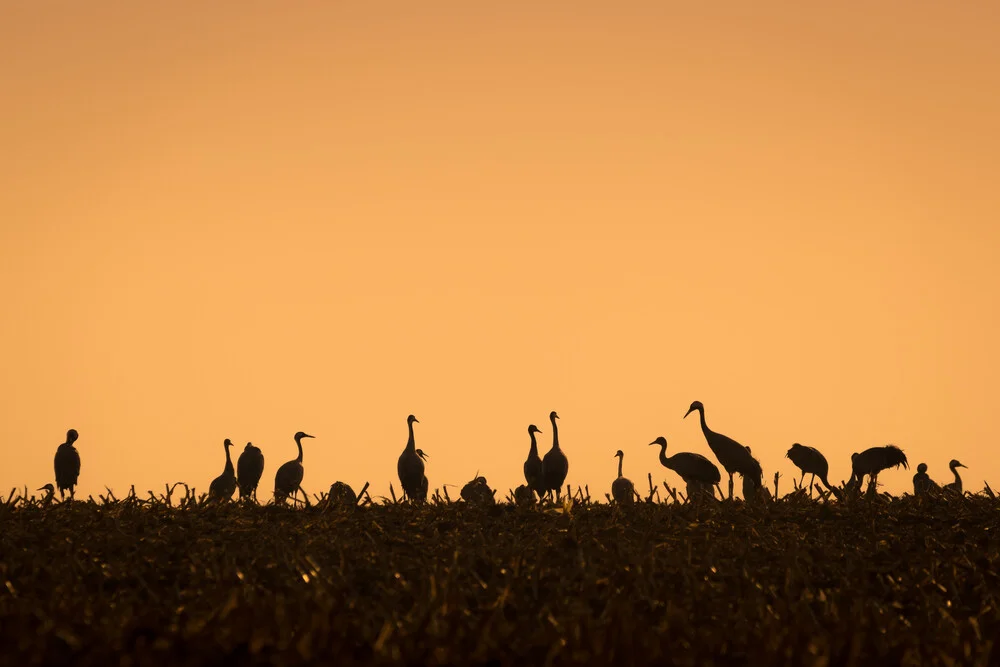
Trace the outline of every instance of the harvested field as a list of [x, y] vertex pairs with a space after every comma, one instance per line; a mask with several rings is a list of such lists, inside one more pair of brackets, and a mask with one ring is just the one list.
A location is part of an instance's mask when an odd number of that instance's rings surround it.
[[641, 503], [626, 508], [578, 503], [569, 509], [518, 507], [506, 503], [480, 508], [461, 502], [414, 507], [386, 503], [357, 509], [215, 506], [190, 501], [35, 504], [14, 501], [0, 507], [0, 639], [4, 664], [144, 665], [357, 664], [732, 664], [734, 660], [765, 664], [986, 664], [999, 635], [1000, 500], [981, 495], [936, 502], [881, 497], [848, 505], [816, 503], [796, 497], [752, 507], [739, 502], [705, 506]]

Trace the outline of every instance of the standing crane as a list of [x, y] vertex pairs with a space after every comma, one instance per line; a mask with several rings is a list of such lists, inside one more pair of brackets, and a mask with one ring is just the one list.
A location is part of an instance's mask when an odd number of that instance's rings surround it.
[[542, 433], [533, 423], [528, 428], [528, 432], [530, 439], [530, 447], [528, 456], [523, 466], [523, 472], [527, 486], [530, 490], [538, 495], [539, 499], [545, 494], [546, 490], [543, 477], [543, 470], [542, 459], [539, 457], [535, 433]]
[[237, 487], [237, 479], [231, 458], [230, 449], [233, 445], [230, 439], [224, 439], [224, 446], [226, 462], [223, 473], [211, 482], [209, 490], [209, 496], [213, 499], [221, 501], [224, 500], [230, 500]]
[[314, 436], [298, 431], [294, 437], [298, 451], [298, 457], [281, 465], [278, 470], [275, 477], [274, 496], [275, 503], [283, 503], [289, 495], [295, 500], [304, 475], [303, 460], [303, 451], [301, 442], [302, 438], [314, 438]]
[[237, 463], [237, 480], [241, 500], [252, 497], [256, 503], [257, 497], [256, 492], [264, 467], [264, 456], [259, 448], [248, 442], [240, 456]]
[[73, 498], [81, 467], [81, 462], [79, 454], [73, 444], [79, 439], [76, 429], [68, 429], [66, 437], [66, 441], [58, 446], [54, 461], [56, 484], [60, 493], [60, 499], [64, 498], [65, 490], [69, 491], [71, 500]]
[[624, 455], [622, 450], [618, 450], [613, 458], [618, 458], [618, 476], [612, 484], [612, 496], [617, 504], [632, 504], [634, 500], [635, 494], [634, 484], [627, 478], [623, 477], [623, 459]]
[[817, 476], [824, 485], [835, 497], [840, 498], [840, 491], [829, 483], [828, 478], [829, 466], [827, 460], [821, 452], [815, 448], [794, 443], [785, 455], [802, 471], [799, 485], [801, 489], [806, 474], [811, 474], [810, 497], [812, 496], [812, 489]]
[[552, 411], [549, 416], [553, 431], [553, 440], [551, 449], [545, 455], [542, 462], [543, 481], [546, 491], [555, 493], [555, 499], [559, 500], [562, 485], [566, 478], [568, 471], [568, 459], [560, 447], [558, 436], [558, 429], [556, 421], [559, 417], [556, 411]]
[[748, 449], [729, 437], [711, 430], [706, 423], [703, 404], [699, 401], [694, 401], [689, 408], [684, 418], [694, 411], [699, 411], [701, 428], [708, 445], [716, 457], [725, 469], [729, 476], [729, 497], [731, 501], [733, 494], [733, 475], [738, 472], [742, 476], [758, 474], [760, 467], [753, 458]]
[[713, 486], [718, 487], [720, 496], [724, 494], [719, 486], [721, 479], [720, 471], [710, 460], [700, 454], [687, 452], [680, 452], [670, 457], [666, 457], [667, 441], [665, 437], [660, 436], [648, 445], [660, 445], [659, 461], [666, 468], [672, 470], [679, 475], [688, 487], [688, 498], [692, 498], [692, 490], [703, 491], [707, 494], [711, 493]]
[[406, 496], [412, 502], [425, 502], [427, 493], [428, 485], [425, 474], [424, 457], [415, 447], [413, 424], [419, 422], [415, 416], [411, 414], [407, 417], [408, 433], [408, 440], [403, 452], [398, 458], [397, 471], [400, 483]]
[[930, 478], [926, 471], [928, 467], [926, 463], [920, 463], [917, 468], [917, 473], [913, 476], [914, 495], [918, 497], [927, 496], [940, 491], [940, 486]]
[[874, 492], [877, 488], [877, 478], [879, 473], [884, 470], [897, 467], [901, 465], [904, 469], [909, 467], [905, 454], [900, 448], [890, 445], [873, 447], [852, 455], [852, 477], [848, 483], [848, 487], [859, 490], [865, 475], [869, 475], [869, 491]]
[[954, 475], [955, 481], [944, 486], [944, 491], [958, 494], [959, 496], [963, 495], [963, 484], [960, 476], [957, 470], [960, 467], [966, 467], [957, 460], [954, 459], [949, 462], [949, 467]]

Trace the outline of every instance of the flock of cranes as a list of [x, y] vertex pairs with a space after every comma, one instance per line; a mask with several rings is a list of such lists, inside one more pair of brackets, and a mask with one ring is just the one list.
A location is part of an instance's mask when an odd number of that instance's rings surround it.
[[[909, 466], [904, 451], [893, 445], [873, 447], [852, 455], [852, 476], [841, 488], [830, 484], [828, 460], [817, 449], [796, 443], [785, 454], [802, 473], [798, 486], [802, 490], [806, 474], [811, 475], [809, 490], [810, 497], [817, 478], [838, 501], [848, 494], [859, 494], [865, 477], [869, 478], [869, 493], [875, 493], [879, 473], [889, 469]], [[543, 458], [539, 456], [536, 434], [543, 433], [534, 423], [528, 426], [530, 445], [528, 456], [523, 466], [525, 485], [518, 488], [515, 498], [559, 499], [568, 473], [568, 458], [560, 446], [556, 411], [549, 414], [552, 432], [552, 445]], [[698, 411], [702, 431], [709, 448], [728, 475], [728, 498], [733, 499], [734, 475], [739, 474], [742, 480], [744, 498], [749, 501], [768, 493], [764, 485], [761, 465], [749, 448], [727, 436], [711, 430], [706, 423], [704, 404], [694, 400], [684, 417]], [[257, 501], [257, 489], [264, 470], [264, 456], [259, 448], [248, 441], [234, 468], [230, 451], [234, 444], [228, 439], [224, 440], [225, 465], [223, 472], [210, 483], [209, 498], [220, 501], [230, 500], [237, 491], [241, 500]], [[690, 452], [679, 452], [667, 457], [667, 439], [660, 435], [648, 445], [660, 447], [659, 460], [664, 467], [676, 473], [685, 483], [689, 502], [715, 496], [726, 497], [720, 485], [722, 478], [719, 468], [705, 456]], [[415, 446], [414, 424], [420, 422], [412, 414], [407, 419], [408, 439], [397, 463], [397, 474], [406, 499], [418, 503], [426, 501], [429, 485], [425, 470], [426, 454]], [[71, 428], [56, 453], [54, 462], [56, 485], [62, 499], [68, 491], [72, 499], [81, 469], [80, 455], [75, 445], [80, 435]], [[273, 495], [277, 504], [296, 499], [304, 476], [302, 439], [315, 437], [299, 430], [294, 436], [298, 457], [281, 465], [275, 475]], [[941, 493], [963, 494], [962, 481], [957, 469], [965, 466], [955, 459], [948, 464], [956, 480], [941, 487], [927, 475], [927, 465], [921, 462], [913, 479], [914, 496], [926, 496]], [[612, 485], [612, 497], [616, 503], [627, 504], [639, 497], [632, 482], [623, 475], [624, 451], [618, 450], [614, 456], [618, 461], [618, 474]], [[478, 486], [493, 498], [484, 478], [478, 476], [470, 485]], [[54, 496], [55, 488], [48, 484], [41, 488]]]

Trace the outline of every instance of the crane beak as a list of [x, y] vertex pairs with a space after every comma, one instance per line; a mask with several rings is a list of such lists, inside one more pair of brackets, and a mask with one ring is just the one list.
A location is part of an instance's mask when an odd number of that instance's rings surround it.
[[650, 443], [649, 442], [649, 446], [656, 445], [657, 443], [655, 441]]
[[689, 410], [685, 413], [684, 418], [686, 418], [692, 411], [689, 407]]

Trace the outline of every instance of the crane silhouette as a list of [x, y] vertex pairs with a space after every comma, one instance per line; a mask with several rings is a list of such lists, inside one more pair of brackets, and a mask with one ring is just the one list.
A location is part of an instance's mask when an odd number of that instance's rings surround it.
[[659, 436], [649, 446], [660, 445], [659, 461], [664, 467], [673, 471], [679, 475], [688, 487], [688, 498], [692, 498], [692, 491], [697, 491], [696, 495], [703, 491], [707, 494], [712, 493], [713, 486], [718, 487], [720, 496], [724, 495], [718, 486], [721, 480], [720, 471], [710, 460], [700, 454], [688, 452], [680, 452], [672, 456], [668, 457], [666, 453], [668, 443], [665, 437]]
[[617, 504], [633, 504], [635, 493], [634, 484], [627, 478], [623, 477], [623, 459], [624, 455], [622, 450], [618, 450], [613, 458], [618, 458], [618, 473], [617, 477], [612, 484], [612, 496]]
[[562, 485], [566, 478], [568, 471], [568, 459], [560, 447], [558, 436], [558, 429], [556, 421], [559, 417], [556, 411], [552, 411], [549, 416], [553, 431], [553, 440], [551, 449], [547, 452], [542, 461], [543, 482], [547, 491], [555, 493], [556, 500], [559, 500]]
[[956, 480], [944, 486], [944, 491], [950, 493], [954, 493], [959, 495], [963, 495], [963, 484], [960, 476], [957, 470], [960, 467], [966, 467], [957, 460], [955, 459], [950, 461], [949, 466]]
[[733, 475], [738, 472], [742, 476], [760, 474], [760, 467], [746, 447], [725, 435], [713, 431], [707, 426], [703, 404], [699, 401], [693, 401], [684, 417], [685, 419], [692, 411], [699, 411], [701, 428], [708, 445], [716, 457], [729, 475], [729, 500], [733, 495]]
[[859, 490], [865, 475], [869, 475], [869, 492], [874, 493], [877, 488], [877, 475], [884, 470], [901, 466], [908, 469], [908, 464], [905, 454], [899, 447], [889, 445], [873, 447], [852, 455], [852, 476], [847, 486], [855, 490]]
[[530, 439], [530, 447], [528, 456], [523, 466], [523, 471], [527, 486], [530, 490], [538, 495], [539, 499], [545, 494], [546, 490], [543, 475], [543, 467], [542, 460], [539, 456], [535, 433], [542, 433], [533, 423], [528, 428], [528, 432]]
[[241, 500], [252, 497], [256, 503], [257, 497], [256, 491], [264, 468], [264, 456], [259, 448], [248, 442], [239, 457], [237, 464], [237, 481]]
[[427, 496], [428, 484], [425, 474], [424, 458], [423, 452], [415, 448], [413, 424], [419, 422], [415, 416], [411, 414], [407, 417], [408, 433], [408, 439], [403, 452], [399, 457], [397, 465], [397, 471], [400, 483], [406, 496], [412, 502], [424, 502]]
[[923, 496], [927, 496], [940, 491], [940, 486], [930, 478], [927, 472], [927, 463], [920, 463], [917, 468], [917, 473], [913, 476], [914, 495], [919, 497]]
[[58, 446], [54, 461], [55, 477], [61, 500], [65, 497], [65, 491], [69, 490], [71, 500], [75, 493], [75, 488], [77, 484], [81, 467], [81, 462], [79, 454], [74, 445], [78, 438], [78, 432], [74, 429], [68, 429], [66, 437], [66, 441]]
[[230, 500], [237, 487], [237, 479], [231, 458], [230, 449], [233, 445], [230, 439], [224, 439], [224, 448], [226, 461], [223, 473], [211, 482], [209, 490], [209, 496], [216, 500]]
[[809, 492], [810, 498], [812, 494], [812, 488], [817, 476], [824, 485], [835, 497], [840, 498], [840, 490], [832, 486], [828, 480], [829, 465], [824, 455], [815, 448], [794, 443], [785, 455], [803, 472], [798, 486], [802, 487], [805, 475], [812, 474]]
[[303, 460], [303, 451], [301, 442], [302, 438], [314, 438], [314, 436], [298, 431], [294, 437], [298, 451], [298, 457], [281, 465], [278, 470], [275, 477], [274, 496], [275, 503], [283, 503], [289, 495], [295, 500], [304, 475]]
[[47, 506], [51, 503], [54, 497], [55, 489], [51, 483], [48, 483], [36, 490], [40, 491], [45, 491], [46, 494], [41, 501], [43, 505]]

